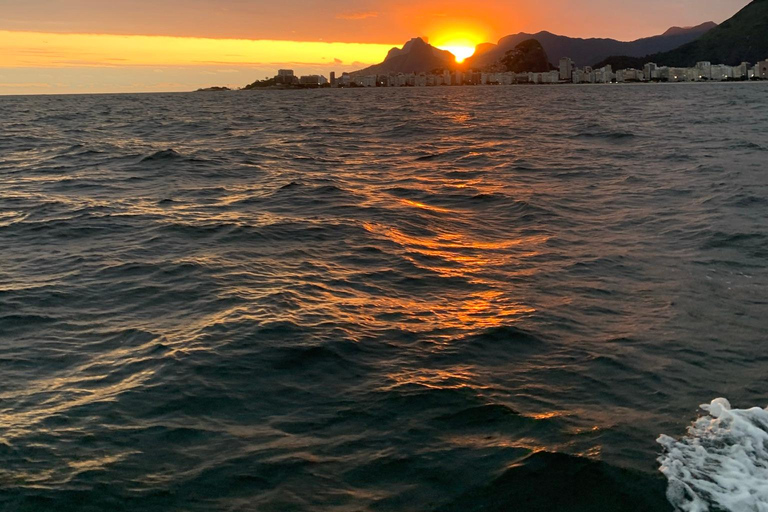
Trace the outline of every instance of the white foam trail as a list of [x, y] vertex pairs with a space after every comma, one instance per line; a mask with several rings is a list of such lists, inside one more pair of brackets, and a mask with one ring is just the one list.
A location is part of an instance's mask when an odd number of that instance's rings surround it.
[[759, 408], [745, 410], [731, 409], [730, 403], [725, 398], [719, 398], [700, 406], [709, 414], [700, 418], [689, 427], [687, 434], [679, 441], [663, 434], [656, 441], [664, 447], [664, 453], [659, 459], [661, 471], [669, 481], [667, 498], [679, 511], [690, 512], [726, 511], [731, 512], [768, 512], [768, 410]]

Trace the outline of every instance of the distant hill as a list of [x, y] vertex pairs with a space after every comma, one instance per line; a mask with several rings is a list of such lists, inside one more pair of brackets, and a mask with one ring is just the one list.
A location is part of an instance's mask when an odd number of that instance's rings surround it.
[[654, 62], [660, 65], [687, 67], [694, 66], [697, 61], [707, 61], [720, 64], [737, 65], [744, 61], [754, 63], [768, 58], [768, 0], [754, 0], [731, 18], [694, 41], [669, 51], [648, 55], [641, 59], [633, 59], [634, 56], [623, 53], [613, 54], [622, 56], [605, 59], [601, 64], [610, 64], [617, 68], [633, 67], [638, 68], [646, 62]]
[[612, 39], [584, 39], [561, 36], [544, 31], [535, 34], [521, 33], [504, 37], [495, 45], [486, 43], [478, 47], [474, 56], [466, 60], [467, 66], [472, 68], [481, 69], [500, 61], [506, 52], [513, 49], [524, 40], [535, 39], [540, 42], [553, 65], [558, 65], [560, 58], [569, 57], [580, 67], [591, 65], [612, 55], [624, 55], [638, 57], [673, 49], [696, 39], [717, 26], [713, 21], [693, 27], [672, 27], [663, 34], [628, 42], [624, 42]]
[[390, 50], [386, 58], [382, 63], [354, 72], [353, 75], [364, 75], [429, 72], [438, 69], [451, 69], [456, 67], [455, 58], [450, 52], [439, 49], [427, 43], [421, 38], [413, 38], [401, 48], [394, 48]]

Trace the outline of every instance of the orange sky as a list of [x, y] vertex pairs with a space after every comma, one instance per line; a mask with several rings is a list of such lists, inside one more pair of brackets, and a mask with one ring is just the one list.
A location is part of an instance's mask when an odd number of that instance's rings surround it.
[[[542, 0], [535, 2], [516, 0], [468, 1], [448, 0], [426, 0], [418, 2], [399, 0], [283, 0], [279, 2], [258, 0], [139, 0], [107, 2], [100, 0], [0, 0], [0, 94], [31, 92], [76, 92], [112, 90], [126, 67], [134, 68], [136, 87], [154, 91], [163, 86], [177, 91], [211, 83], [209, 74], [224, 74], [232, 81], [226, 85], [243, 85], [285, 66], [304, 72], [348, 71], [381, 61], [389, 48], [416, 36], [425, 36], [436, 46], [467, 45], [490, 41], [518, 31], [534, 32], [542, 30], [578, 37], [608, 37], [629, 40], [660, 33], [673, 25], [691, 25], [711, 20], [721, 22], [749, 3], [745, 0], [624, 0], [621, 4], [607, 0]], [[162, 73], [176, 75], [178, 83], [156, 78]], [[199, 79], [189, 80], [199, 68]]]

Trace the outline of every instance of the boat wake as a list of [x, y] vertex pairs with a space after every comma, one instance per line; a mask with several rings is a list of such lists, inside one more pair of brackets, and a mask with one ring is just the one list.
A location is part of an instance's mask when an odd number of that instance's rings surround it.
[[664, 453], [659, 459], [661, 471], [669, 481], [667, 496], [672, 505], [683, 512], [697, 512], [720, 511], [737, 512], [746, 511], [763, 512], [768, 511], [768, 410], [757, 408], [743, 410], [731, 408], [730, 404], [724, 397], [700, 406], [707, 414], [696, 421], [689, 427], [686, 435], [680, 441], [662, 434], [656, 441], [663, 446]]

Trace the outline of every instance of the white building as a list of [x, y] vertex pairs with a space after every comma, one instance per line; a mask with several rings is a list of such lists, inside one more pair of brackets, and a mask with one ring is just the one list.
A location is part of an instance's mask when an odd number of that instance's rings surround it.
[[328, 84], [328, 80], [324, 76], [320, 75], [307, 75], [300, 77], [299, 82], [301, 85], [316, 86], [320, 86]]
[[629, 68], [631, 69], [627, 69], [616, 71], [616, 81], [621, 83], [622, 82], [638, 82], [643, 80], [643, 71], [638, 70]]
[[698, 63], [695, 66], [699, 73], [697, 79], [700, 80], [708, 80], [712, 79], [711, 63], [707, 61], [696, 62]]
[[593, 83], [611, 83], [615, 77], [612, 71], [612, 66], [608, 65], [598, 70], [594, 70], [594, 78]]
[[286, 69], [280, 69], [275, 79], [276, 84], [293, 84], [297, 82], [297, 80], [294, 74], [294, 70]]
[[722, 65], [712, 65], [711, 68], [711, 80], [718, 81], [723, 81], [733, 77], [733, 71], [730, 66]]
[[578, 69], [574, 69], [572, 76], [572, 82], [575, 84], [587, 83], [589, 80], [589, 76], [584, 70]]
[[643, 70], [643, 76], [644, 80], [649, 81], [653, 80], [653, 79], [657, 78], [656, 73], [658, 66], [654, 63], [645, 63]]
[[738, 66], [732, 67], [733, 75], [733, 79], [743, 79], [748, 78], [749, 68], [749, 63], [743, 62]]
[[564, 57], [560, 59], [559, 66], [559, 81], [571, 81], [573, 73], [573, 62], [570, 58]]

